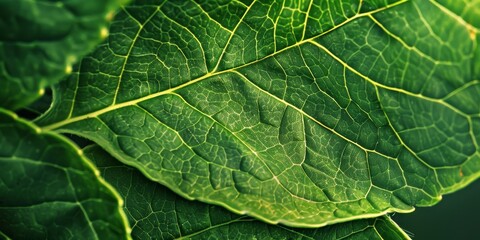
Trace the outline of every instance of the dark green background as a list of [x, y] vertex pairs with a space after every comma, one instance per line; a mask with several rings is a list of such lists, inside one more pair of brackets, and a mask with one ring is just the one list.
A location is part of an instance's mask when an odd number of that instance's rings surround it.
[[407, 214], [395, 214], [393, 218], [414, 240], [433, 239], [438, 240], [445, 239], [480, 239], [480, 181], [476, 181], [465, 188], [452, 194], [444, 195], [442, 200], [436, 205], [432, 207], [427, 207], [417, 208], [413, 213]]

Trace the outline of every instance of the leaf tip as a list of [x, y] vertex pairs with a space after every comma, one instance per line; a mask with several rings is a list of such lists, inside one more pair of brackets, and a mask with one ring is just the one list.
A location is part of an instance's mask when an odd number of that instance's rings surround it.
[[19, 118], [17, 114], [13, 112], [8, 112], [14, 120], [17, 120]]
[[124, 207], [124, 200], [120, 197], [119, 196], [118, 201], [119, 207], [122, 208]]
[[111, 11], [106, 14], [105, 19], [108, 21], [112, 21], [115, 14], [115, 12], [113, 11]]
[[468, 26], [469, 35], [472, 41], [475, 41], [476, 39], [476, 31], [471, 25], [469, 28]]
[[100, 30], [100, 35], [102, 39], [104, 39], [108, 37], [109, 32], [107, 28], [106, 27], [102, 27]]
[[38, 127], [34, 126], [35, 133], [38, 135], [42, 133], [42, 129]]
[[68, 74], [70, 74], [72, 71], [72, 66], [71, 65], [67, 65], [65, 69], [65, 73]]
[[[99, 170], [95, 168], [93, 170], [94, 174], [97, 178], [101, 178], [101, 174]], [[83, 155], [83, 151], [81, 154]]]
[[65, 73], [68, 74], [72, 73], [73, 70], [72, 65], [73, 64], [77, 61], [77, 60], [76, 56], [71, 55], [67, 57], [66, 65], [65, 69]]

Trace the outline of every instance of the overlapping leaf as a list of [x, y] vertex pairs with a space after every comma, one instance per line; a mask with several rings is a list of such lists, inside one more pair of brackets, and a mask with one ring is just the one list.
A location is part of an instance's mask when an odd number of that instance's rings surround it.
[[75, 75], [56, 88], [53, 109], [37, 122], [46, 128], [78, 134], [95, 141], [120, 160], [139, 169], [146, 175], [188, 198], [221, 205], [237, 213], [245, 213], [272, 223], [280, 222], [294, 226], [316, 227], [359, 218], [372, 217], [394, 211], [403, 212], [412, 211], [414, 206], [430, 205], [440, 200], [441, 195], [462, 187], [480, 176], [480, 89], [478, 55], [478, 24], [472, 16], [480, 8], [474, 0], [465, 4], [454, 1], [344, 1], [147, 1], [137, 2], [120, 13], [112, 25], [109, 39], [81, 63]]
[[125, 200], [125, 210], [132, 225], [132, 238], [137, 239], [325, 239], [387, 239], [391, 240], [398, 239], [410, 239], [389, 217], [380, 217], [375, 219], [361, 220], [339, 224], [318, 229], [300, 229], [290, 228], [279, 225], [270, 225], [248, 217], [233, 214], [226, 210], [218, 207], [197, 202], [193, 202], [183, 199], [168, 189], [149, 180], [137, 170], [120, 163], [99, 147], [92, 145], [84, 149], [85, 155], [95, 163], [101, 172], [102, 176], [116, 188]]
[[54, 1], [39, 0], [35, 1], [27, 0], [0, 0], [0, 79], [1, 83], [0, 94], [0, 107], [15, 109], [26, 106], [44, 93], [44, 88], [54, 84], [72, 71], [72, 64], [76, 63], [82, 57], [93, 50], [108, 34], [107, 23], [112, 18], [114, 13], [125, 0], [118, 0], [98, 1], [94, 0]]
[[74, 238], [97, 239], [130, 239], [130, 231], [125, 214], [121, 206], [122, 200], [114, 190], [99, 177], [99, 173], [87, 159], [67, 140], [57, 134], [44, 132], [30, 123], [18, 118], [12, 113], [0, 109], [0, 168], [2, 172], [0, 176], [0, 239], [7, 239], [69, 239]]

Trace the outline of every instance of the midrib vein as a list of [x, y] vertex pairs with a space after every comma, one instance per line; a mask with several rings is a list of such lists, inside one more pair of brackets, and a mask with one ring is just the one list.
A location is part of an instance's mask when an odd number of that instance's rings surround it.
[[222, 74], [226, 72], [233, 71], [229, 69], [229, 70], [222, 71], [215, 73], [208, 73], [198, 78], [193, 80], [169, 89], [152, 94], [139, 98], [121, 103], [109, 106], [100, 110], [95, 111], [87, 114], [71, 118], [48, 125], [41, 128], [47, 130], [53, 130], [65, 125], [75, 122], [90, 118], [93, 118], [105, 113], [129, 106], [135, 105], [140, 102], [155, 98], [159, 96], [166, 95], [188, 86], [196, 83], [210, 77]]
[[[353, 21], [362, 17], [368, 17], [372, 14], [383, 11], [383, 10], [397, 6], [406, 2], [409, 0], [403, 0], [382, 8], [377, 9], [369, 12], [358, 14], [352, 17], [328, 30], [314, 37], [308, 38], [266, 56], [260, 59], [229, 69], [218, 71], [215, 70], [197, 78], [169, 89], [165, 90], [132, 100], [116, 104], [111, 105], [102, 109], [86, 114], [70, 118], [48, 125], [41, 127], [45, 130], [54, 130], [69, 124], [91, 118], [94, 118], [102, 114], [122, 108], [129, 106], [135, 105], [141, 102], [174, 92], [181, 89], [189, 86], [208, 78], [230, 72], [235, 72], [239, 69], [255, 64], [265, 59], [275, 56], [293, 48], [298, 47], [306, 43], [312, 43], [322, 47], [323, 50], [327, 50], [327, 54], [329, 52], [325, 47], [313, 41], [315, 39], [325, 35]], [[388, 90], [394, 90], [411, 95], [415, 95], [404, 90], [385, 86]], [[343, 64], [343, 62], [336, 56], [336, 60]], [[380, 85], [372, 80], [371, 80], [376, 85]], [[225, 47], [225, 50], [228, 46], [228, 43]], [[222, 56], [219, 61], [220, 63]]]

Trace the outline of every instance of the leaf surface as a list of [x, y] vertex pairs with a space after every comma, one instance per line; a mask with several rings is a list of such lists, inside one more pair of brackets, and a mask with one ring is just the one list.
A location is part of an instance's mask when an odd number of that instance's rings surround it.
[[85, 58], [70, 79], [56, 87], [53, 108], [37, 122], [46, 128], [77, 134], [95, 141], [121, 161], [139, 169], [148, 177], [167, 186], [184, 197], [224, 206], [237, 213], [248, 214], [271, 223], [279, 222], [293, 226], [314, 227], [361, 218], [379, 216], [389, 212], [410, 212], [417, 206], [427, 206], [438, 202], [443, 194], [457, 190], [480, 177], [480, 97], [478, 31], [475, 18], [461, 18], [479, 9], [475, 1], [471, 1], [473, 8], [451, 1], [286, 1], [280, 2], [234, 1], [223, 4], [207, 1], [167, 1], [137, 2], [119, 14], [111, 27], [110, 38], [91, 55]]
[[94, 167], [71, 142], [57, 134], [45, 132], [28, 122], [18, 118], [13, 113], [0, 109], [0, 168], [2, 172], [0, 176], [0, 237], [7, 239], [62, 239], [80, 238], [89, 239], [130, 239], [128, 222], [121, 206], [122, 200], [112, 187], [99, 177], [99, 172]]
[[97, 145], [90, 145], [84, 149], [85, 155], [95, 163], [104, 178], [117, 189], [125, 201], [124, 209], [132, 226], [132, 238], [137, 239], [326, 239], [410, 239], [388, 216], [371, 219], [358, 220], [347, 223], [342, 223], [318, 229], [298, 229], [277, 225], [270, 225], [246, 216], [236, 215], [222, 208], [194, 201], [189, 201], [180, 197], [165, 187], [149, 180], [136, 169], [125, 165], [117, 161]]
[[62, 1], [0, 0], [0, 80], [2, 84], [0, 91], [0, 107], [16, 109], [26, 106], [44, 93], [44, 88], [52, 85], [62, 79], [66, 75], [72, 72], [72, 65], [85, 55], [93, 50], [108, 34], [107, 23], [124, 0], [109, 0], [105, 1], [87, 0]]

